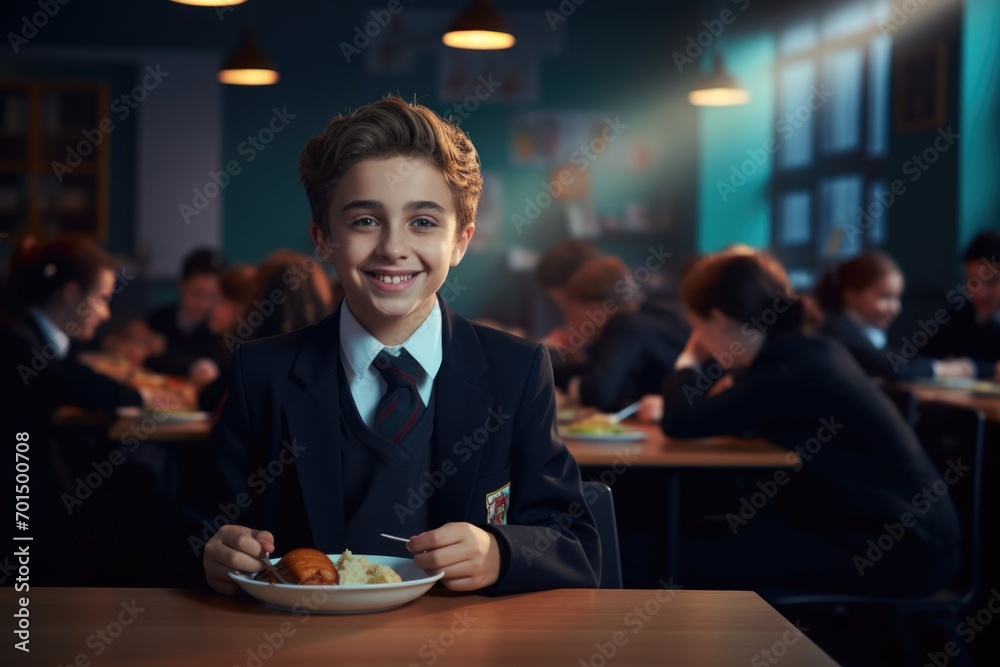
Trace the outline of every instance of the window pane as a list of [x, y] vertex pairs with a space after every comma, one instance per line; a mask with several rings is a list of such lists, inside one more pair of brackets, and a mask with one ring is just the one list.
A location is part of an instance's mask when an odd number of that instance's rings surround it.
[[831, 40], [855, 34], [867, 29], [872, 21], [872, 16], [870, 12], [870, 8], [866, 2], [856, 2], [843, 6], [833, 6], [822, 19], [822, 34], [824, 40]]
[[813, 110], [807, 105], [815, 74], [815, 66], [811, 60], [794, 62], [782, 67], [780, 74], [780, 96], [775, 138], [779, 143], [779, 165], [786, 169], [808, 165], [813, 160], [812, 147]]
[[857, 48], [848, 48], [831, 54], [824, 58], [824, 77], [821, 84], [831, 94], [824, 106], [824, 121], [821, 136], [823, 151], [828, 154], [853, 150], [858, 147], [860, 130], [860, 110], [862, 86], [862, 69], [863, 59], [861, 50]]
[[820, 257], [828, 258], [841, 258], [856, 254], [862, 247], [862, 236], [859, 232], [858, 218], [861, 207], [862, 181], [860, 175], [852, 174], [822, 180], [820, 184], [820, 234], [817, 240]]
[[867, 205], [864, 216], [859, 215], [859, 227], [865, 231], [866, 245], [881, 246], [885, 244], [887, 235], [887, 211], [881, 200], [890, 201], [883, 193], [887, 191], [887, 183], [881, 180], [872, 183], [868, 188]]
[[810, 241], [810, 211], [811, 199], [809, 191], [797, 191], [784, 194], [781, 198], [780, 213], [779, 244], [785, 246], [804, 245]]
[[817, 44], [818, 37], [816, 23], [813, 21], [808, 21], [782, 30], [778, 37], [778, 50], [781, 55], [790, 55], [798, 53], [814, 48]]
[[871, 43], [869, 69], [869, 98], [868, 121], [869, 126], [868, 149], [868, 154], [873, 157], [886, 155], [887, 149], [888, 118], [889, 110], [889, 77], [891, 57], [891, 39], [885, 35], [880, 35], [873, 38]]

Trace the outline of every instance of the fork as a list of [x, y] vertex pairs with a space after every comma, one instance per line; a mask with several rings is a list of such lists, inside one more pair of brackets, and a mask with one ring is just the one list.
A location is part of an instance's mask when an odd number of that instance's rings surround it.
[[289, 584], [293, 583], [283, 577], [270, 561], [269, 557], [270, 553], [265, 551], [265, 555], [261, 559], [267, 570], [282, 584]]

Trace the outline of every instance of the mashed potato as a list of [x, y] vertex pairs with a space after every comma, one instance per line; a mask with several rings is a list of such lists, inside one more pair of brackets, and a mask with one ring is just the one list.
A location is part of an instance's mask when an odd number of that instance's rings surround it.
[[365, 557], [353, 555], [350, 550], [345, 550], [336, 565], [339, 574], [340, 584], [345, 585], [393, 583], [398, 583], [402, 581], [400, 577], [390, 566], [374, 564]]

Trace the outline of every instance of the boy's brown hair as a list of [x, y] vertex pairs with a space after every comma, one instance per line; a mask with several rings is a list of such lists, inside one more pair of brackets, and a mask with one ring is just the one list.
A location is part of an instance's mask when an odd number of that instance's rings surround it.
[[351, 113], [334, 117], [321, 132], [306, 143], [299, 156], [299, 178], [305, 187], [313, 219], [325, 233], [329, 232], [328, 210], [333, 191], [343, 174], [360, 161], [368, 159], [384, 159], [399, 156], [422, 158], [440, 170], [455, 199], [458, 232], [462, 231], [474, 221], [483, 186], [479, 156], [470, 139], [454, 124], [444, 120], [427, 107], [405, 101], [397, 96], [389, 96], [383, 99], [363, 106]]

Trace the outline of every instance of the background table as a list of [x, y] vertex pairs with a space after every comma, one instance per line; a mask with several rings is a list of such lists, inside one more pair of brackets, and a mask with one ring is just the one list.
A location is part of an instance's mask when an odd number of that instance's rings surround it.
[[[343, 616], [296, 615], [271, 609], [254, 601], [167, 589], [32, 589], [30, 655], [13, 650], [11, 627], [16, 593], [4, 590], [2, 664], [68, 666], [81, 654], [94, 665], [202, 666], [259, 665], [496, 665], [618, 665], [746, 665], [764, 650], [780, 658], [781, 667], [836, 665], [832, 659], [752, 591], [560, 590], [498, 598], [458, 595], [439, 588], [403, 608], [375, 614]], [[117, 636], [107, 643], [94, 634], [99, 629]], [[122, 613], [130, 625], [112, 629]], [[615, 655], [609, 660], [600, 653], [601, 647]], [[137, 613], [122, 610], [134, 603]], [[272, 650], [267, 637], [280, 647]]]
[[[614, 496], [616, 481], [632, 467], [654, 468], [662, 471], [662, 480], [666, 493], [662, 507], [666, 563], [665, 573], [670, 581], [680, 572], [680, 544], [681, 538], [683, 473], [690, 469], [730, 468], [734, 469], [789, 468], [800, 463], [797, 455], [760, 439], [744, 439], [729, 437], [690, 439], [667, 438], [658, 425], [641, 423], [630, 420], [625, 424], [630, 428], [644, 431], [645, 437], [642, 441], [626, 443], [580, 441], [569, 435], [563, 435], [568, 448], [583, 470], [584, 479], [595, 479], [610, 484]], [[630, 512], [628, 508], [621, 508], [620, 504], [615, 506], [621, 528], [623, 513]], [[654, 509], [652, 517], [660, 513]]]
[[704, 468], [721, 467], [781, 468], [795, 466], [798, 462], [798, 457], [787, 450], [758, 439], [744, 439], [732, 437], [722, 437], [691, 439], [666, 438], [659, 425], [629, 421], [624, 424], [629, 428], [644, 431], [645, 439], [634, 442], [596, 442], [580, 440], [566, 433], [562, 434], [567, 446], [580, 466], [609, 466], [624, 459], [631, 465], [643, 467], [700, 467]]

